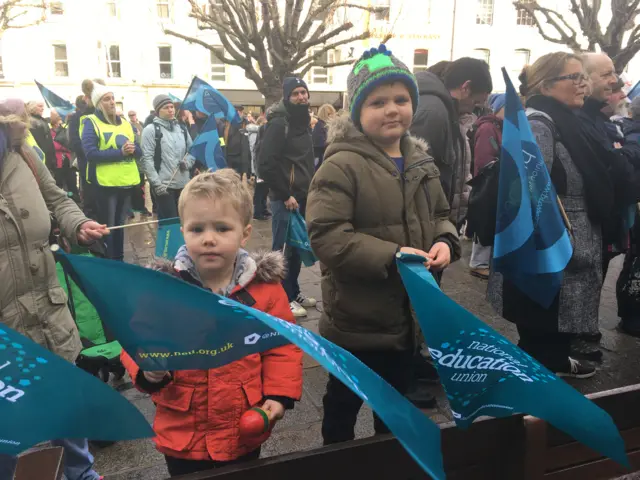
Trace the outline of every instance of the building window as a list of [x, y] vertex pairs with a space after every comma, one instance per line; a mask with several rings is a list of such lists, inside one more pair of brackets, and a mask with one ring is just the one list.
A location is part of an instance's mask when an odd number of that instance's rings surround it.
[[375, 17], [376, 20], [389, 21], [390, 15], [390, 0], [376, 0], [374, 6], [379, 10], [376, 10]]
[[483, 60], [488, 64], [490, 64], [490, 50], [488, 49], [474, 49], [473, 52], [472, 57], [478, 59]]
[[160, 79], [172, 79], [172, 64], [171, 60], [172, 56], [171, 46], [158, 46], [159, 54], [159, 59]]
[[[333, 84], [333, 72], [331, 67], [328, 68], [320, 66], [314, 66], [311, 70], [311, 83], [322, 84]], [[339, 50], [330, 50], [323, 53], [321, 57], [315, 61], [323, 64], [327, 64], [337, 62], [339, 61]], [[320, 47], [313, 50], [313, 56], [324, 48]]]
[[[523, 9], [518, 9], [517, 14], [517, 25], [530, 26], [534, 26], [534, 18], [532, 14]], [[522, 0], [522, 3], [533, 3], [535, 0]]]
[[212, 81], [226, 82], [226, 66], [222, 60], [224, 54], [224, 50], [222, 46], [213, 47], [213, 51], [210, 51], [211, 69], [210, 77]]
[[112, 45], [107, 48], [107, 73], [108, 77], [115, 78], [121, 78], [121, 70], [120, 51], [118, 45]]
[[493, 21], [494, 4], [494, 0], [477, 0], [476, 24], [483, 25], [492, 25]]
[[530, 50], [524, 49], [516, 49], [513, 53], [511, 62], [510, 73], [512, 81], [513, 83], [517, 79], [525, 66], [529, 64], [530, 60]]
[[64, 13], [64, 6], [62, 1], [54, 1], [50, 3], [50, 11], [51, 15], [63, 15]]
[[118, 15], [117, 0], [107, 0], [107, 14], [111, 17], [117, 17]]
[[168, 19], [170, 15], [170, 0], [157, 0], [157, 14], [159, 18]]
[[413, 72], [416, 73], [420, 71], [426, 71], [428, 67], [428, 50], [424, 49], [415, 49], [414, 52], [414, 63]]
[[67, 53], [67, 48], [65, 44], [53, 44], [54, 54], [54, 58], [55, 76], [60, 77], [68, 77], [69, 73]]

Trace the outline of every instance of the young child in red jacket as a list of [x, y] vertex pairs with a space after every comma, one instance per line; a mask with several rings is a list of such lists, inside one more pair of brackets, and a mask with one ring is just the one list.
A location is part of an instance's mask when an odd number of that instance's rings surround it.
[[[286, 345], [258, 354], [252, 354], [230, 364], [215, 369], [167, 372], [142, 371], [124, 351], [122, 361], [138, 389], [151, 394], [157, 408], [154, 425], [156, 447], [165, 456], [169, 472], [172, 476], [200, 471], [258, 458], [261, 444], [267, 437], [251, 440], [238, 436], [240, 416], [253, 406], [261, 406], [272, 422], [282, 418], [286, 409], [291, 409], [302, 393], [302, 351], [294, 345]], [[187, 184], [179, 199], [179, 212], [185, 244], [179, 251], [172, 265], [156, 267], [170, 272], [186, 281], [247, 304], [249, 296], [252, 307], [294, 323], [287, 297], [281, 283], [285, 270], [283, 257], [278, 251], [252, 256], [243, 249], [252, 232], [253, 202], [247, 187], [233, 170], [224, 169], [199, 175]]]

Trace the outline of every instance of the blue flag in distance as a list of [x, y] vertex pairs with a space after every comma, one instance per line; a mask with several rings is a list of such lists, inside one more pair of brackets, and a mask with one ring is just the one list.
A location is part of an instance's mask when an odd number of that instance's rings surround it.
[[49, 107], [54, 109], [60, 116], [64, 122], [69, 114], [75, 112], [76, 108], [71, 102], [60, 97], [44, 86], [35, 80], [34, 80], [42, 95], [46, 103]]
[[155, 256], [171, 260], [174, 259], [179, 249], [184, 243], [184, 238], [180, 229], [181, 225], [179, 216], [175, 218], [165, 219], [160, 219], [158, 222], [158, 227], [156, 239], [156, 245]]
[[504, 80], [507, 86], [500, 168], [496, 229], [493, 254], [493, 267], [534, 301], [545, 308], [549, 307], [558, 293], [562, 282], [563, 273], [573, 254], [570, 236], [559, 209], [557, 195], [542, 155], [533, 135], [523, 107], [506, 72], [503, 67]]
[[289, 213], [289, 219], [286, 238], [286, 244], [297, 249], [300, 257], [305, 266], [311, 267], [318, 261], [311, 248], [306, 226], [306, 222], [298, 210]]
[[475, 316], [449, 298], [441, 291], [430, 272], [423, 265], [425, 258], [417, 256], [400, 254], [397, 262], [398, 268], [448, 398], [456, 424], [465, 429], [479, 416], [505, 417], [517, 413], [526, 413], [542, 419], [571, 435], [577, 440], [623, 465], [628, 465], [624, 443], [614, 423], [608, 414]]
[[97, 309], [101, 318], [127, 351], [143, 370], [183, 370], [216, 368], [252, 354], [290, 343], [297, 345], [371, 406], [417, 463], [435, 479], [445, 479], [440, 446], [440, 430], [429, 418], [415, 407], [384, 380], [347, 351], [306, 329], [182, 281], [169, 275], [141, 267], [108, 260], [58, 253], [58, 258], [70, 275]]
[[198, 111], [208, 116], [214, 116], [218, 119], [224, 119], [233, 124], [240, 124], [241, 120], [234, 106], [216, 89], [196, 76], [194, 77], [183, 101], [181, 108], [185, 110]]
[[10, 328], [0, 324], [0, 424], [0, 454], [17, 455], [40, 442], [62, 438], [87, 438], [109, 441], [128, 440], [155, 436], [153, 431], [140, 411], [112, 388], [100, 380], [38, 345]]
[[224, 168], [227, 166], [218, 132], [216, 119], [215, 115], [211, 115], [204, 124], [202, 129], [193, 142], [189, 152], [193, 157], [206, 166], [211, 171], [213, 171]]

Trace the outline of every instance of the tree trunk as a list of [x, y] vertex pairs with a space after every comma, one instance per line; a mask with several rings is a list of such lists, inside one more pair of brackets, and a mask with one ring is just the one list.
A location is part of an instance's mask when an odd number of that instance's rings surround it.
[[261, 92], [265, 97], [265, 109], [269, 108], [274, 104], [279, 102], [282, 98], [282, 85], [278, 83], [273, 82], [273, 84], [269, 85]]

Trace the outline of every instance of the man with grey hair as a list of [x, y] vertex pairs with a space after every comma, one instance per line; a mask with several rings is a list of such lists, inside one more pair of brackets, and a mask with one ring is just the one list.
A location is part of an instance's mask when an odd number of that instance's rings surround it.
[[[630, 206], [640, 201], [640, 162], [640, 145], [634, 142], [625, 142], [623, 137], [620, 137], [607, 114], [603, 113], [612, 97], [613, 90], [619, 81], [612, 61], [605, 53], [590, 53], [583, 56], [584, 67], [590, 80], [590, 95], [585, 98], [584, 106], [578, 113], [578, 117], [586, 136], [590, 141], [590, 145], [599, 157], [605, 160], [609, 166], [610, 177], [615, 193], [615, 204], [609, 221], [602, 225], [603, 249], [603, 259], [602, 270], [604, 281], [610, 260], [626, 250], [628, 233], [624, 227], [624, 221]], [[603, 354], [596, 346], [602, 336], [599, 331], [585, 332], [580, 341], [573, 343], [572, 356], [594, 360], [599, 360]]]

